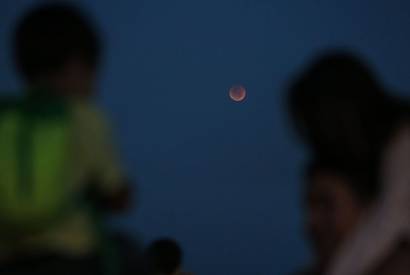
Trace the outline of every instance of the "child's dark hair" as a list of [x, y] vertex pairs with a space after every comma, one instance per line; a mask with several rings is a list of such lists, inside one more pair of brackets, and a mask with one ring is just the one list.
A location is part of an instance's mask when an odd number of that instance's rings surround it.
[[14, 34], [13, 44], [14, 54], [16, 65], [19, 72], [27, 81], [32, 81], [40, 77], [45, 76], [60, 69], [68, 59], [74, 56], [79, 57], [89, 66], [96, 68], [100, 59], [101, 49], [100, 37], [92, 24], [88, 20], [87, 16], [80, 11], [77, 7], [70, 4], [58, 3], [51, 3], [42, 5], [31, 10], [26, 14], [18, 24]]
[[306, 179], [308, 184], [312, 182], [317, 174], [321, 172], [325, 172], [348, 179], [342, 182], [346, 184], [346, 186], [362, 203], [366, 204], [374, 202], [379, 196], [381, 189], [380, 182], [375, 177], [376, 173], [374, 171], [370, 171], [368, 166], [366, 167], [358, 167], [353, 164], [340, 161], [320, 159], [315, 159], [308, 163], [306, 170]]
[[171, 239], [159, 239], [150, 244], [146, 251], [146, 257], [151, 273], [158, 274], [156, 273], [165, 274], [172, 274], [176, 272], [182, 263], [182, 259], [183, 255], [182, 250], [176, 241]]

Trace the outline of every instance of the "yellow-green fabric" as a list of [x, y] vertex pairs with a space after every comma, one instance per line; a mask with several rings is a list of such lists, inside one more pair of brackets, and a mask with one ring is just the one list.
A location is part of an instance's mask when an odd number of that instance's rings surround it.
[[[68, 184], [67, 188], [79, 192], [85, 189], [85, 185], [89, 183], [92, 177], [94, 183], [99, 183], [98, 188], [101, 193], [108, 195], [122, 189], [123, 177], [123, 173], [119, 164], [116, 150], [114, 148], [111, 139], [111, 132], [103, 115], [96, 107], [89, 103], [82, 101], [76, 101], [69, 104], [70, 109], [71, 121], [70, 163], [68, 164], [66, 173], [67, 177], [63, 184]], [[97, 246], [97, 238], [93, 221], [86, 209], [79, 207], [68, 216], [44, 232], [29, 236], [22, 240], [19, 249], [23, 246], [25, 251], [41, 252], [44, 251], [53, 251], [79, 256], [90, 253]], [[6, 257], [12, 253], [15, 246], [0, 237], [0, 256]]]
[[[70, 117], [65, 111], [64, 105], [50, 110], [45, 110], [43, 104], [36, 109], [35, 103], [28, 105], [23, 102], [18, 102], [0, 110], [0, 166], [1, 170], [0, 177], [0, 212], [1, 224], [0, 232], [5, 232], [19, 234], [19, 231], [40, 230], [49, 223], [55, 220], [60, 213], [65, 212], [73, 199], [64, 181], [66, 177], [66, 167], [69, 162], [69, 150], [71, 127]], [[39, 111], [29, 110], [28, 106]]]

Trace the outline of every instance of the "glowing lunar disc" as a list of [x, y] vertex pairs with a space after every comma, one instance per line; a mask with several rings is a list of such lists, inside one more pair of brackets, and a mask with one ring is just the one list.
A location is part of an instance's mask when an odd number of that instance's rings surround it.
[[246, 90], [243, 86], [239, 85], [234, 85], [236, 86], [232, 86], [229, 91], [229, 95], [232, 100], [236, 102], [240, 102], [244, 100], [246, 98], [247, 92], [246, 94]]

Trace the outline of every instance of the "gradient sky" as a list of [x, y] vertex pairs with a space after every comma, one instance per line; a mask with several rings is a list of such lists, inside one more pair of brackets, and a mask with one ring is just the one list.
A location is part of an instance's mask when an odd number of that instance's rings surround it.
[[[101, 76], [101, 91], [98, 101], [110, 115], [127, 170], [140, 187], [140, 206], [113, 223], [146, 242], [161, 236], [173, 236], [181, 242], [186, 252], [186, 267], [199, 275], [263, 275], [284, 274], [293, 271], [308, 261], [309, 253], [303, 238], [300, 196], [300, 173], [306, 153], [293, 135], [283, 106], [286, 84], [315, 54], [330, 47], [346, 47], [364, 55], [374, 66], [386, 86], [404, 95], [410, 96], [410, 2], [402, 0], [277, 0], [144, 0], [136, 1], [86, 0], [78, 2], [92, 14], [105, 34], [107, 52]], [[20, 89], [11, 64], [8, 40], [17, 17], [30, 6], [41, 1], [1, 0], [0, 5], [0, 90], [7, 91]], [[229, 86], [242, 83], [247, 89], [249, 95], [243, 103], [234, 103], [228, 99]]]

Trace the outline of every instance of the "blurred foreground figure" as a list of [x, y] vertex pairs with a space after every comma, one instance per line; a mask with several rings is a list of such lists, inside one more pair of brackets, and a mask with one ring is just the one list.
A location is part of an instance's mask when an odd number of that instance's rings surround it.
[[349, 238], [363, 219], [365, 219], [370, 208], [379, 195], [379, 190], [375, 185], [368, 181], [367, 176], [354, 168], [337, 163], [323, 162], [319, 160], [315, 160], [308, 165], [305, 181], [305, 219], [306, 231], [314, 253], [314, 261], [311, 267], [298, 274], [310, 274], [319, 275], [324, 274], [340, 248]]
[[368, 180], [381, 189], [381, 196], [373, 205], [366, 218], [339, 250], [327, 272], [332, 275], [359, 275], [369, 273], [394, 252], [399, 242], [410, 240], [410, 122], [408, 101], [388, 95], [368, 68], [357, 57], [340, 52], [326, 55], [320, 58], [294, 82], [290, 92], [290, 107], [297, 129], [306, 143], [311, 149], [313, 154], [325, 161], [340, 163], [368, 175]]
[[26, 84], [24, 98], [0, 99], [0, 274], [118, 274], [115, 260], [109, 255], [113, 251], [102, 222], [102, 215], [105, 210], [124, 210], [127, 204], [128, 187], [110, 140], [110, 132], [103, 116], [91, 103], [91, 96], [95, 89], [101, 50], [100, 40], [92, 25], [82, 13], [72, 6], [63, 4], [47, 4], [29, 11], [18, 24], [14, 36], [14, 56], [17, 68]]
[[183, 254], [182, 250], [176, 241], [169, 239], [159, 239], [150, 244], [146, 251], [146, 262], [148, 269], [148, 275], [192, 275], [191, 273], [187, 273], [182, 271]]

